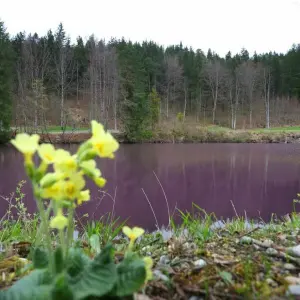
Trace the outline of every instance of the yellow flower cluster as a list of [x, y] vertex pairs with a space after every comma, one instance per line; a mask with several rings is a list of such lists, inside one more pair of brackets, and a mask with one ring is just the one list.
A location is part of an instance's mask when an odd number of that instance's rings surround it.
[[[84, 174], [89, 177], [100, 187], [103, 187], [107, 181], [101, 176], [100, 170], [96, 167], [95, 157], [110, 158], [114, 158], [114, 153], [119, 147], [118, 143], [109, 132], [105, 132], [104, 127], [96, 121], [92, 121], [92, 137], [87, 141], [81, 145], [76, 154], [72, 155], [67, 151], [62, 149], [56, 150], [52, 144], [45, 144], [39, 145], [39, 135], [29, 135], [25, 133], [18, 134], [11, 142], [19, 151], [23, 153], [25, 161], [25, 167], [30, 178], [38, 188], [38, 193], [41, 198], [54, 200], [55, 204], [55, 216], [51, 221], [50, 225], [54, 228], [62, 229], [67, 226], [67, 219], [63, 214], [63, 207], [70, 205], [80, 205], [81, 203], [90, 199], [90, 190], [84, 190], [85, 184]], [[40, 166], [36, 171], [32, 159], [36, 151], [42, 161]], [[49, 165], [53, 165], [54, 172], [45, 174]]]
[[[122, 229], [123, 233], [128, 237], [130, 241], [129, 246], [129, 250], [131, 250], [135, 241], [144, 234], [145, 230], [139, 227], [133, 227], [132, 229], [127, 226], [124, 226]], [[144, 257], [144, 261], [146, 270], [146, 282], [152, 279], [153, 275], [152, 272], [153, 262], [152, 258], [147, 256], [148, 257]]]

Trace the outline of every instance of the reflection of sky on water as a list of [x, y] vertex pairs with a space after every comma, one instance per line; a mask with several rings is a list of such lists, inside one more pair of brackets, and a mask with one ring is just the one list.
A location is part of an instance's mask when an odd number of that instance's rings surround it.
[[[210, 213], [214, 212], [219, 217], [227, 218], [235, 215], [231, 202], [233, 202], [238, 214], [268, 219], [271, 213], [283, 215], [292, 210], [292, 201], [300, 190], [300, 166], [299, 161], [300, 155], [300, 145], [292, 144], [169, 144], [162, 145], [145, 144], [141, 145], [122, 145], [115, 160], [99, 160], [100, 168], [109, 182], [104, 191], [115, 197], [115, 213], [123, 219], [130, 218], [129, 223], [151, 228], [155, 228], [155, 220], [144, 195], [142, 189], [144, 190], [154, 209], [159, 225], [166, 224], [168, 219], [165, 198], [161, 188], [153, 172], [157, 175], [162, 185], [169, 203], [171, 214], [177, 208], [183, 210], [191, 210], [192, 201]], [[22, 157], [11, 148], [3, 147], [0, 150], [0, 195], [7, 195], [14, 190], [18, 181], [26, 178], [22, 166]], [[78, 209], [78, 215], [88, 213], [90, 217], [97, 219], [106, 212], [112, 209], [113, 202], [111, 198], [96, 188], [92, 183], [87, 182], [92, 192], [92, 200]], [[35, 209], [30, 187], [28, 183], [25, 187], [26, 198], [25, 202], [31, 212]], [[5, 203], [0, 208], [1, 216], [5, 211]], [[71, 146], [73, 151], [76, 147]]]

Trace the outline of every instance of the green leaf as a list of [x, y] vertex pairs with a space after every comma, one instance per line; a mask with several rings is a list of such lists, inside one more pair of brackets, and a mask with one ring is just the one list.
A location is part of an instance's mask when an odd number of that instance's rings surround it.
[[51, 278], [47, 270], [38, 269], [32, 272], [18, 281], [11, 287], [7, 290], [2, 292], [0, 299], [11, 300], [51, 300]]
[[74, 295], [68, 283], [67, 274], [63, 273], [62, 273], [56, 277], [56, 280], [54, 288], [52, 292], [52, 299], [67, 300], [72, 300], [74, 299]]
[[94, 253], [99, 254], [101, 250], [100, 247], [100, 242], [99, 235], [93, 234], [90, 238], [89, 240], [91, 248]]
[[67, 273], [72, 277], [78, 276], [91, 261], [89, 257], [85, 255], [83, 251], [80, 249], [76, 248], [72, 248], [69, 250], [68, 257], [66, 264]]
[[71, 288], [75, 296], [76, 300], [84, 299], [91, 296], [98, 297], [103, 296], [107, 294], [112, 290], [115, 285], [117, 277], [116, 267], [113, 261], [112, 254], [112, 246], [110, 245], [104, 248], [100, 254], [96, 256], [94, 260], [88, 264], [82, 272], [73, 280]]
[[36, 248], [34, 251], [32, 261], [33, 259], [33, 264], [35, 269], [42, 269], [47, 267], [49, 262], [48, 253], [46, 251], [39, 248]]
[[64, 263], [63, 252], [61, 247], [57, 247], [54, 253], [54, 261], [55, 269], [55, 273], [58, 274], [62, 272], [64, 268]]
[[96, 256], [93, 261], [93, 264], [104, 264], [109, 263], [113, 261], [113, 252], [114, 250], [111, 244], [109, 243], [102, 249], [101, 253]]
[[234, 283], [232, 278], [232, 274], [228, 272], [224, 271], [223, 271], [219, 272], [219, 274], [220, 276], [227, 285], [233, 285]]
[[133, 294], [133, 293], [138, 291], [143, 285], [145, 281], [146, 277], [146, 273], [145, 264], [143, 260], [139, 258], [134, 255], [129, 255], [118, 265], [117, 270], [118, 277], [117, 282], [116, 289], [114, 292], [114, 294], [120, 297], [128, 296]]

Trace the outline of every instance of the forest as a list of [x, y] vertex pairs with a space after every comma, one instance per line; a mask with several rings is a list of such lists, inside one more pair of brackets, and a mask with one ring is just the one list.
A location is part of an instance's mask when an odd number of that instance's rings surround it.
[[19, 127], [29, 130], [51, 125], [81, 127], [86, 127], [92, 119], [100, 121], [109, 129], [123, 130], [134, 139], [150, 133], [158, 124], [162, 127], [175, 121], [194, 124], [212, 124], [232, 128], [268, 128], [272, 126], [291, 125], [299, 123], [300, 75], [300, 45], [292, 45], [288, 53], [254, 53], [251, 57], [246, 49], [241, 49], [240, 53], [235, 54], [228, 52], [225, 57], [221, 57], [210, 48], [205, 54], [201, 49], [191, 49], [181, 44], [164, 47], [152, 41], [134, 42], [123, 39], [99, 40], [92, 34], [86, 41], [80, 36], [73, 43], [61, 23], [55, 32], [49, 31], [43, 36], [33, 33], [21, 33], [10, 37], [2, 21], [0, 27], [0, 116], [2, 128]]

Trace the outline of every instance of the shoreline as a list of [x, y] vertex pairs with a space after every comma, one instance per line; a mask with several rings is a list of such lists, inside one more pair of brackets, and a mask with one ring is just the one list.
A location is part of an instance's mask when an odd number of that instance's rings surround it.
[[[229, 220], [216, 222], [212, 215], [206, 214], [202, 216], [184, 213], [180, 224], [146, 233], [137, 242], [134, 250], [140, 255], [150, 257], [154, 260], [153, 271], [153, 278], [144, 288], [143, 300], [160, 299], [285, 299], [292, 299], [300, 295], [300, 279], [298, 275], [300, 268], [300, 214], [292, 213], [280, 219], [259, 223], [247, 220], [242, 217], [236, 217]], [[4, 255], [0, 261], [4, 278], [9, 278], [10, 273], [17, 270], [16, 260], [30, 259], [30, 250], [35, 241], [33, 233], [36, 229], [27, 226], [28, 232], [20, 233], [23, 238], [19, 239], [15, 236], [10, 236], [6, 244], [11, 246], [7, 248], [12, 253], [8, 256]], [[94, 249], [91, 243], [91, 238], [94, 233], [88, 231], [88, 227], [82, 227], [83, 231], [77, 233], [75, 238], [77, 246], [83, 248], [85, 252], [93, 257]], [[127, 239], [120, 231], [111, 241], [116, 251], [116, 260], [122, 259], [124, 251], [128, 243]], [[0, 285], [0, 290], [6, 289], [21, 277], [16, 276], [12, 281], [1, 280]], [[111, 233], [114, 229], [111, 224], [99, 221]], [[6, 223], [5, 230], [9, 230], [10, 225], [13, 230], [14, 224]], [[101, 248], [108, 241], [101, 239]]]
[[[127, 144], [144, 143], [300, 143], [300, 132], [259, 132], [243, 130], [231, 131], [212, 131], [204, 129], [197, 133], [191, 134], [193, 133], [179, 131], [165, 132], [155, 132], [151, 138], [137, 141], [128, 141], [123, 133], [119, 133], [113, 132], [112, 135], [117, 139], [119, 143]], [[56, 144], [66, 143], [69, 144], [78, 144], [85, 141], [91, 137], [91, 132], [78, 132], [74, 132], [60, 133], [61, 132], [40, 134], [42, 142], [46, 142]]]

